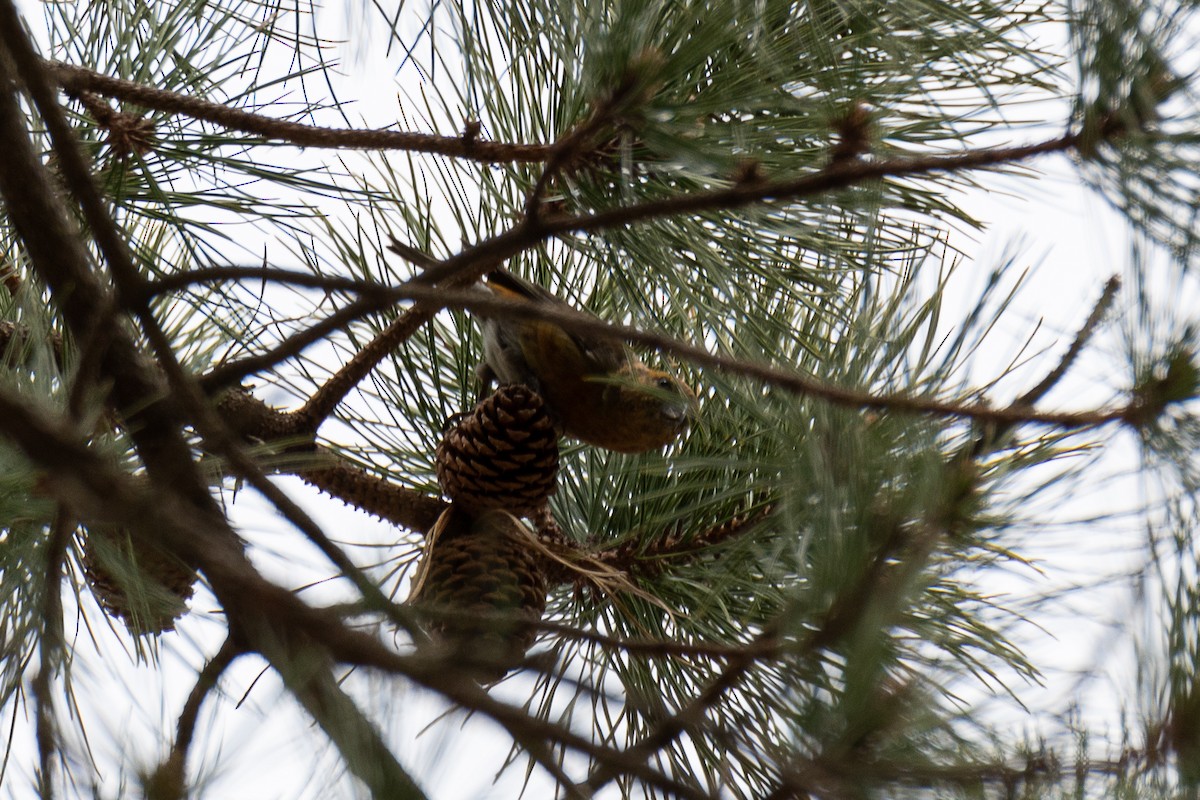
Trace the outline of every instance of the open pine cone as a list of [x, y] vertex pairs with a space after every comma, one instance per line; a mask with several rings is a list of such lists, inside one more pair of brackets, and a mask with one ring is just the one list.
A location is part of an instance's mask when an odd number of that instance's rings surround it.
[[555, 489], [558, 466], [558, 436], [546, 405], [537, 393], [524, 385], [508, 384], [481, 401], [472, 412], [460, 418], [447, 429], [437, 451], [436, 470], [443, 493], [463, 509], [474, 512], [498, 507], [516, 516], [525, 516], [542, 506]]
[[532, 624], [540, 620], [545, 610], [547, 586], [541, 558], [531, 542], [533, 536], [522, 522], [510, 513], [489, 509], [474, 519], [454, 506], [445, 513], [432, 532], [408, 602], [434, 612], [427, 628], [431, 636], [453, 645], [458, 652], [456, 662], [483, 684], [497, 681], [522, 660], [537, 635]]

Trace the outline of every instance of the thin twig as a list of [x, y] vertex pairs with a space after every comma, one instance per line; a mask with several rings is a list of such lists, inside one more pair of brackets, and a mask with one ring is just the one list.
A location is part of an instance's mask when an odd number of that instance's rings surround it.
[[243, 651], [230, 638], [226, 638], [217, 652], [201, 670], [177, 720], [175, 740], [170, 753], [165, 761], [161, 763], [150, 780], [162, 797], [186, 797], [187, 758], [193, 741], [201, 707], [205, 699], [217, 685], [220, 677]]
[[177, 722], [176, 740], [173, 749], [182, 753], [181, 763], [186, 763], [186, 755], [192, 743], [201, 705], [210, 691], [216, 687], [220, 677], [242, 652], [228, 637], [197, 676], [197, 680], [184, 705]]
[[435, 316], [437, 309], [422, 305], [416, 305], [401, 314], [370, 342], [363, 347], [332, 376], [321, 385], [295, 413], [314, 431], [331, 415], [355, 386], [369, 375], [381, 361]]
[[289, 336], [268, 351], [217, 365], [198, 380], [205, 394], [211, 395], [236, 384], [249, 375], [266, 370], [300, 353], [309, 346], [322, 340], [332, 333], [346, 327], [352, 322], [372, 313], [383, 310], [394, 303], [391, 299], [373, 293], [359, 298], [316, 323]]
[[[1041, 381], [1013, 402], [1011, 408], [1031, 408], [1062, 380], [1083, 350], [1111, 306], [1121, 285], [1119, 276], [1113, 275], [1106, 283], [1100, 296], [1088, 317], [1076, 334], [1071, 344], [1058, 363]], [[996, 448], [1016, 422], [993, 422], [982, 427], [969, 447], [970, 457], [977, 458]], [[1127, 407], [1121, 421], [1136, 426], [1140, 410], [1135, 402]]]
[[1045, 396], [1065, 375], [1082, 351], [1113, 303], [1121, 285], [1120, 277], [1115, 275], [1106, 282], [1100, 297], [1095, 304], [1091, 313], [1058, 363], [1039, 383], [1019, 398], [1013, 405], [1031, 407]]
[[600, 551], [593, 556], [596, 560], [627, 573], [636, 572], [640, 575], [651, 575], [664, 571], [668, 565], [684, 559], [695, 557], [711, 548], [752, 531], [774, 513], [775, 507], [770, 504], [746, 516], [739, 515], [690, 536], [673, 533], [646, 545], [634, 539], [618, 547]]
[[613, 121], [614, 112], [637, 86], [635, 81], [628, 79], [593, 110], [589, 116], [555, 141], [538, 180], [528, 195], [525, 206], [526, 219], [536, 222], [540, 215], [546, 189], [572, 162], [586, 155], [596, 135]]
[[339, 276], [319, 275], [298, 270], [259, 266], [223, 266], [197, 268], [164, 276], [148, 282], [145, 287], [147, 299], [169, 292], [182, 290], [198, 284], [242, 280], [264, 280], [317, 289], [327, 292], [345, 291], [350, 292], [362, 292], [368, 289], [374, 291], [385, 287], [377, 282]]
[[88, 69], [55, 61], [44, 61], [45, 69], [69, 94], [76, 95], [88, 91], [165, 113], [185, 115], [234, 130], [299, 146], [347, 149], [398, 150], [456, 157], [486, 163], [525, 163], [542, 161], [551, 153], [549, 145], [493, 142], [484, 141], [475, 136], [442, 136], [381, 129], [368, 130], [327, 128], [272, 118], [159, 88], [105, 75]]
[[39, 669], [32, 681], [32, 690], [36, 706], [36, 738], [39, 756], [39, 797], [50, 800], [54, 797], [54, 758], [58, 751], [54, 696], [51, 687], [54, 675], [61, 661], [64, 648], [61, 587], [68, 543], [75, 526], [74, 516], [65, 505], [60, 504], [46, 543], [45, 561], [42, 576], [44, 581], [41, 608], [42, 628], [39, 643]]

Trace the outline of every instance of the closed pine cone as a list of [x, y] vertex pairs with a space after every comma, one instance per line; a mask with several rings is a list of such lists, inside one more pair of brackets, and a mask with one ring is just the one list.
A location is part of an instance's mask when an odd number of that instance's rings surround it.
[[547, 407], [539, 395], [527, 386], [511, 384], [502, 386], [448, 428], [437, 451], [436, 466], [438, 480], [445, 495], [464, 509], [473, 511], [499, 507], [517, 516], [525, 516], [541, 506], [555, 490], [558, 465], [558, 436]]
[[106, 612], [121, 619], [133, 634], [158, 634], [174, 629], [176, 620], [187, 612], [187, 604], [193, 595], [198, 573], [174, 557], [156, 548], [138, 546], [123, 530], [106, 526], [91, 526], [84, 535], [81, 559], [85, 577], [97, 601]]
[[532, 624], [540, 620], [545, 610], [547, 586], [540, 557], [530, 544], [530, 534], [521, 521], [507, 512], [489, 509], [473, 519], [461, 509], [451, 507], [438, 522], [422, 560], [409, 602], [436, 612], [446, 612], [445, 618], [434, 614], [426, 627], [431, 636], [455, 646], [458, 665], [472, 673], [482, 684], [497, 681], [522, 660], [538, 633]]

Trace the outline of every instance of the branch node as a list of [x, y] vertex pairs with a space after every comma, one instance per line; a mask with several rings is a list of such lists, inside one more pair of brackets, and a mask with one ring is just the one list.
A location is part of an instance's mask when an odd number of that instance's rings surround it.
[[464, 145], [471, 147], [477, 144], [482, 128], [481, 121], [474, 119], [470, 119], [465, 122], [461, 138]]

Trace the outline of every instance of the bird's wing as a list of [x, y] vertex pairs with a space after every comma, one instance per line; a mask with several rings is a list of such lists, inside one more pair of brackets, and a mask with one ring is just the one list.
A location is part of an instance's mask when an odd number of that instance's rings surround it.
[[[628, 364], [628, 353], [620, 342], [597, 338], [566, 331], [551, 322], [537, 332], [542, 337], [567, 336], [586, 363], [584, 371], [589, 374], [609, 374]], [[527, 281], [503, 269], [488, 272], [486, 285], [498, 296], [510, 299], [524, 299], [537, 302], [546, 302], [558, 307], [573, 308], [570, 304], [540, 286]]]

